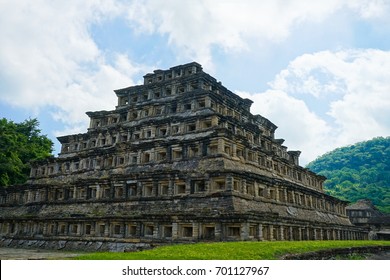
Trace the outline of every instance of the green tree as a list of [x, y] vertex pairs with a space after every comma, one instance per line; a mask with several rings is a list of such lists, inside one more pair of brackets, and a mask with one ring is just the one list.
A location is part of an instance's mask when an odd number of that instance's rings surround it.
[[37, 119], [29, 119], [17, 124], [2, 117], [0, 120], [0, 186], [5, 186], [25, 183], [28, 177], [30, 170], [30, 166], [29, 162], [33, 160], [40, 160], [52, 156], [53, 146], [53, 142], [45, 135], [41, 135], [41, 131], [39, 128], [39, 123]]
[[389, 203], [390, 197], [390, 137], [379, 137], [371, 140], [354, 144], [350, 146], [338, 148], [333, 151], [327, 153], [308, 164], [308, 168], [315, 172], [325, 176], [327, 179], [324, 184], [324, 188], [327, 193], [342, 199], [354, 202], [359, 199], [365, 198], [371, 199], [376, 206], [383, 211], [390, 212], [390, 207]]

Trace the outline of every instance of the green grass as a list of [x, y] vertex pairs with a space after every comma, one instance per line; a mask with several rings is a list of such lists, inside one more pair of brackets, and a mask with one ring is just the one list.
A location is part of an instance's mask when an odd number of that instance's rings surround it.
[[385, 245], [390, 246], [390, 241], [300, 241], [296, 242], [290, 241], [277, 241], [273, 242], [228, 242], [206, 243], [186, 244], [170, 245], [158, 247], [154, 249], [137, 252], [100, 252], [81, 255], [74, 259], [93, 260], [265, 260], [281, 259], [279, 258], [286, 254], [302, 253], [337, 248], [372, 246]]

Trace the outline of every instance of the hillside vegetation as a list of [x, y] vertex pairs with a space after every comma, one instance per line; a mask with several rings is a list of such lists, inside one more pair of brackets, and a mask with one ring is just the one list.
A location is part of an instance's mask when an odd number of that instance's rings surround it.
[[324, 187], [327, 193], [338, 198], [349, 201], [354, 202], [360, 199], [371, 199], [376, 206], [381, 210], [390, 214], [390, 137], [379, 137], [368, 141], [357, 143], [353, 145], [336, 149], [323, 155], [307, 165], [307, 168], [328, 178], [324, 183]]

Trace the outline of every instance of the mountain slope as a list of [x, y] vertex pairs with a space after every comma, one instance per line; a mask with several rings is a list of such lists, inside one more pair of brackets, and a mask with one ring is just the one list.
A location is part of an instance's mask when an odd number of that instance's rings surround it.
[[371, 199], [376, 206], [381, 210], [390, 213], [390, 137], [379, 137], [368, 141], [360, 142], [350, 146], [339, 148], [325, 154], [308, 164], [306, 167], [317, 173], [325, 176], [328, 178], [325, 182], [324, 187], [327, 193], [339, 198], [353, 202], [365, 198]]

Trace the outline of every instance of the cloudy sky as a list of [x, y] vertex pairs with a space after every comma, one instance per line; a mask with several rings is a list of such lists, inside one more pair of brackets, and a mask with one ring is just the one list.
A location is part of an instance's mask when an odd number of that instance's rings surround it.
[[285, 139], [289, 150], [302, 150], [301, 164], [304, 165], [318, 156], [337, 147], [376, 137], [390, 135], [390, 1], [370, 0], [283, 1], [227, 0], [157, 0], [149, 1], [103, 0], [99, 1], [43, 0], [28, 1], [0, 0], [0, 116], [19, 122], [30, 117], [40, 120], [42, 132], [54, 140], [58, 152], [56, 136], [86, 132], [89, 123], [85, 111], [113, 110], [117, 102], [113, 90], [141, 83], [143, 75], [157, 69], [167, 69], [173, 66], [195, 61], [203, 65], [204, 71], [212, 75], [233, 92], [253, 100], [252, 113], [264, 115], [278, 126], [276, 137]]

